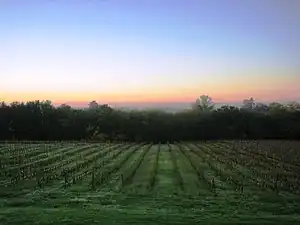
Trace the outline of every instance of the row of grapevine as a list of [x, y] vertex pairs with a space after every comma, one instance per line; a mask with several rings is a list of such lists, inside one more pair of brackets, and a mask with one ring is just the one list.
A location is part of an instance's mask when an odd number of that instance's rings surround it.
[[[288, 172], [280, 165], [272, 163], [268, 160], [264, 160], [256, 157], [258, 156], [255, 153], [252, 157], [251, 153], [247, 153], [241, 152], [242, 150], [234, 149], [236, 150], [231, 150], [225, 147], [220, 146], [216, 145], [219, 149], [218, 154], [222, 155], [220, 158], [226, 159], [227, 162], [234, 162], [237, 164], [241, 165], [246, 168], [252, 168], [248, 170], [250, 174], [247, 177], [247, 179], [252, 180], [252, 184], [253, 183], [262, 189], [268, 189], [273, 190], [277, 192], [282, 191], [288, 191], [296, 193], [300, 183], [299, 180], [299, 175], [292, 173]], [[295, 170], [291, 170], [295, 172]]]
[[[120, 155], [120, 154], [133, 146], [133, 144], [129, 144], [121, 145], [123, 144], [118, 144], [110, 148], [106, 149], [106, 150], [96, 157], [96, 158], [84, 161], [84, 163], [85, 167], [81, 167], [81, 169], [78, 169], [72, 172], [67, 176], [72, 179], [72, 183], [74, 183], [81, 180], [87, 176], [92, 174], [93, 178], [91, 183], [94, 188], [94, 177], [97, 171], [98, 171], [108, 163], [110, 162]], [[67, 178], [69, 184], [71, 183], [70, 182]]]
[[122, 159], [117, 160], [103, 168], [100, 172], [95, 175], [95, 185], [98, 186], [103, 184], [107, 182], [112, 174], [114, 174], [119, 171], [119, 170], [129, 159], [133, 154], [143, 146], [144, 148], [145, 146], [145, 144], [138, 144], [140, 145], [136, 145], [129, 150], [125, 151], [124, 152], [124, 156], [120, 158]]
[[174, 177], [176, 177], [177, 184], [180, 189], [183, 190], [184, 190], [183, 181], [183, 179], [180, 173], [178, 166], [176, 157], [174, 153], [174, 150], [172, 145], [168, 144], [168, 148], [170, 155], [173, 166], [173, 169]]
[[191, 155], [191, 151], [187, 150], [184, 146], [178, 143], [177, 144], [177, 145], [182, 154], [184, 155], [189, 162], [192, 167], [197, 175], [198, 178], [200, 183], [203, 181], [206, 183], [207, 187], [211, 192], [216, 193], [216, 188], [215, 184], [214, 179], [209, 179], [204, 173], [204, 169], [200, 167], [199, 161], [194, 157]]
[[3, 169], [7, 168], [8, 167], [18, 166], [40, 160], [40, 159], [49, 157], [49, 155], [50, 155], [57, 152], [61, 149], [56, 146], [47, 146], [46, 148], [44, 147], [36, 147], [34, 148], [30, 151], [23, 154], [12, 155], [8, 156], [4, 156], [0, 158], [1, 165]]
[[144, 148], [144, 149], [142, 153], [139, 158], [138, 158], [134, 161], [132, 163], [129, 169], [130, 170], [123, 171], [121, 175], [122, 182], [122, 186], [124, 186], [128, 185], [132, 183], [132, 180], [136, 172], [140, 166], [143, 161], [145, 156], [148, 152], [152, 146], [151, 144]]
[[109, 148], [104, 145], [103, 148], [93, 148], [89, 149], [82, 154], [76, 156], [66, 160], [62, 163], [52, 165], [48, 166], [47, 170], [44, 170], [44, 175], [40, 178], [39, 182], [43, 184], [47, 184], [47, 183], [57, 179], [64, 177], [68, 184], [69, 183], [69, 177], [73, 177], [73, 173], [74, 174], [89, 167], [92, 163], [96, 161], [100, 158], [105, 157], [109, 152], [115, 148], [119, 147], [117, 146], [113, 146], [113, 148]]
[[244, 187], [244, 182], [243, 177], [239, 177], [235, 176], [235, 171], [232, 170], [233, 167], [229, 166], [227, 162], [224, 162], [222, 157], [219, 157], [211, 152], [206, 150], [203, 145], [199, 146], [187, 145], [188, 148], [208, 164], [209, 168], [213, 171], [220, 180], [224, 182], [234, 186], [235, 191], [242, 191], [243, 193]]
[[161, 145], [159, 142], [158, 147], [158, 148], [156, 152], [154, 164], [153, 163], [153, 168], [151, 170], [149, 184], [149, 189], [152, 190], [153, 190], [154, 184], [155, 186], [156, 179], [158, 168], [159, 157], [160, 153]]
[[18, 166], [8, 168], [2, 171], [1, 175], [4, 175], [4, 177], [9, 177], [11, 181], [9, 181], [13, 184], [26, 177], [26, 178], [30, 178], [41, 171], [41, 173], [43, 173], [45, 168], [50, 165], [57, 161], [62, 160], [63, 160], [68, 157], [70, 157], [76, 154], [92, 147], [96, 148], [99, 146], [95, 145], [93, 146], [86, 146], [78, 148], [72, 149], [72, 147], [68, 147], [61, 149], [59, 153], [56, 154], [51, 157], [44, 158], [40, 160]]

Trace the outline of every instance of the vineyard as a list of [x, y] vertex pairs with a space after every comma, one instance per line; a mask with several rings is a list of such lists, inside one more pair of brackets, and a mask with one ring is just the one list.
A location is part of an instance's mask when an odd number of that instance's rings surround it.
[[267, 141], [231, 141], [187, 142], [164, 144], [138, 143], [87, 143], [76, 142], [0, 143], [0, 224], [129, 224], [286, 224], [300, 224], [300, 142], [269, 140]]

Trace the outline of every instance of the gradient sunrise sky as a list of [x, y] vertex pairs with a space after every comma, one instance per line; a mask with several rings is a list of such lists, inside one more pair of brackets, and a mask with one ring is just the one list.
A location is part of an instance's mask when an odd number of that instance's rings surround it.
[[252, 96], [259, 101], [288, 100], [300, 100], [300, 0], [119, 0], [0, 0], [0, 101], [10, 101], [44, 100], [49, 99], [56, 103], [72, 102], [79, 105], [94, 100], [101, 102], [182, 102], [193, 101], [198, 95], [209, 94], [216, 102], [236, 102]]

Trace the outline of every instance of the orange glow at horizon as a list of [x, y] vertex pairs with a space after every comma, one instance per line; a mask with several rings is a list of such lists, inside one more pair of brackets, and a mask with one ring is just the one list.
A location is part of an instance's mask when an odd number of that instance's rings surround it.
[[235, 83], [226, 83], [213, 81], [213, 80], [205, 82], [201, 85], [194, 85], [191, 87], [167, 87], [163, 89], [162, 87], [143, 90], [139, 89], [129, 92], [121, 92], [123, 91], [108, 93], [109, 92], [83, 91], [73, 92], [69, 91], [61, 92], [49, 92], [33, 91], [29, 92], [19, 91], [11, 91], [7, 90], [1, 93], [1, 101], [9, 102], [20, 101], [49, 100], [55, 104], [60, 104], [68, 102], [76, 103], [86, 103], [95, 100], [100, 103], [137, 103], [182, 102], [194, 102], [196, 98], [203, 94], [206, 94], [212, 97], [215, 102], [240, 102], [246, 98], [253, 97], [258, 100], [265, 101], [274, 101], [295, 98], [295, 96], [300, 96], [300, 91], [294, 80], [287, 81], [282, 78], [284, 77], [277, 77], [277, 79], [272, 77], [272, 85], [270, 85], [269, 79], [254, 79], [250, 81], [242, 81], [242, 79], [236, 79]]

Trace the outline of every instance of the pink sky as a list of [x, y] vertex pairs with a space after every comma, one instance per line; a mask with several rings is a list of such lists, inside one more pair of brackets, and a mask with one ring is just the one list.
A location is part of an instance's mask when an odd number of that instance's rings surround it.
[[162, 0], [154, 0], [143, 4], [138, 1], [134, 4], [125, 0], [117, 3], [113, 1], [80, 1], [73, 4], [62, 1], [49, 1], [33, 4], [26, 4], [22, 1], [8, 1], [4, 4], [0, 2], [0, 60], [0, 100], [7, 101], [50, 100], [56, 104], [71, 102], [75, 105], [85, 104], [93, 100], [103, 103], [108, 102], [137, 103], [154, 102], [192, 102], [201, 94], [209, 94], [216, 102], [240, 102], [245, 98], [253, 97], [260, 101], [283, 101], [300, 99], [300, 52], [300, 4], [293, 4], [289, 1], [237, 1], [233, 4], [216, 1], [189, 1], [179, 0], [175, 3]]

